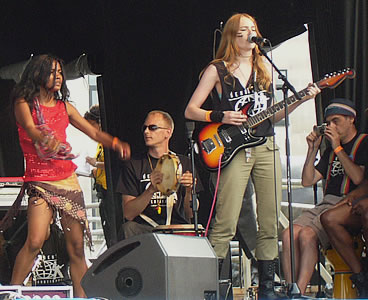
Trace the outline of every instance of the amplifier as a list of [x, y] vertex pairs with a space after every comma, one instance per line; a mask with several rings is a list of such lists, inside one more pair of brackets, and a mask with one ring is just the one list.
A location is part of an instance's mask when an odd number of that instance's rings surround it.
[[112, 300], [119, 300], [123, 299], [138, 300], [219, 300], [218, 271], [218, 259], [207, 238], [158, 233], [139, 235], [122, 241], [111, 247], [99, 257], [88, 270], [83, 278], [81, 283], [88, 297], [100, 297]]
[[[23, 184], [23, 178], [21, 177], [0, 177], [0, 210], [6, 211], [10, 208], [17, 197], [20, 191]], [[22, 203], [22, 207], [26, 206], [27, 204], [24, 200]], [[24, 197], [23, 200], [25, 199]]]
[[23, 177], [0, 177], [0, 187], [21, 187], [23, 183]]

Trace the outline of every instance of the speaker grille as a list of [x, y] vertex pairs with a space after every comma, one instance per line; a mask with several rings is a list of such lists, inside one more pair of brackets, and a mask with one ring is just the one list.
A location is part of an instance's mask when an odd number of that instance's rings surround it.
[[142, 276], [139, 271], [133, 268], [124, 268], [119, 271], [117, 276], [115, 280], [116, 287], [119, 293], [124, 297], [132, 297], [138, 295], [142, 289], [143, 284], [142, 277]]

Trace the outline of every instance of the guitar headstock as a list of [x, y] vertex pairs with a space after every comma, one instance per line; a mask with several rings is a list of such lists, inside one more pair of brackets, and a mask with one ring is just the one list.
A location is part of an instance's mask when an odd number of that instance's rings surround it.
[[347, 68], [347, 69], [340, 71], [328, 74], [326, 74], [324, 78], [317, 82], [318, 87], [321, 89], [328, 88], [333, 89], [336, 87], [347, 78], [354, 78], [355, 76], [355, 70], [353, 69]]
[[352, 69], [348, 68], [344, 70], [324, 75], [326, 76], [321, 80], [317, 82], [317, 84], [320, 89], [327, 88], [331, 88], [329, 89], [335, 88], [342, 82], [347, 78], [351, 78], [350, 79], [355, 77], [356, 73], [354, 69]]

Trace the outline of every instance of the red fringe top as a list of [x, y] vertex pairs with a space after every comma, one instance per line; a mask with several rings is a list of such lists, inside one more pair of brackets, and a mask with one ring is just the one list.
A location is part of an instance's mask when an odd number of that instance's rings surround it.
[[[26, 170], [24, 176], [24, 182], [35, 181], [54, 181], [64, 179], [70, 176], [74, 172], [77, 167], [71, 160], [55, 160], [57, 159], [45, 160], [41, 159], [37, 154], [34, 144], [25, 131], [19, 124], [17, 124], [20, 143], [24, 155], [26, 166]], [[66, 104], [62, 101], [58, 101], [54, 107], [48, 107], [40, 105], [41, 107], [45, 122], [54, 132], [57, 139], [62, 142], [66, 142], [66, 129], [69, 124], [69, 118], [66, 109]], [[32, 112], [33, 121], [38, 124], [37, 116], [34, 108]]]

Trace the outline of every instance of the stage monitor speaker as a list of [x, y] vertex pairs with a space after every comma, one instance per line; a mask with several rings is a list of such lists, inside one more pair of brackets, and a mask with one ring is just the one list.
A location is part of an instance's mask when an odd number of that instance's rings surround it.
[[218, 273], [218, 259], [207, 238], [201, 237], [170, 234], [161, 234], [151, 233], [138, 236], [122, 241], [108, 249], [91, 266], [83, 278], [81, 283], [88, 297], [101, 297], [115, 300], [119, 299], [162, 300], [204, 300], [217, 300], [219, 296]]

